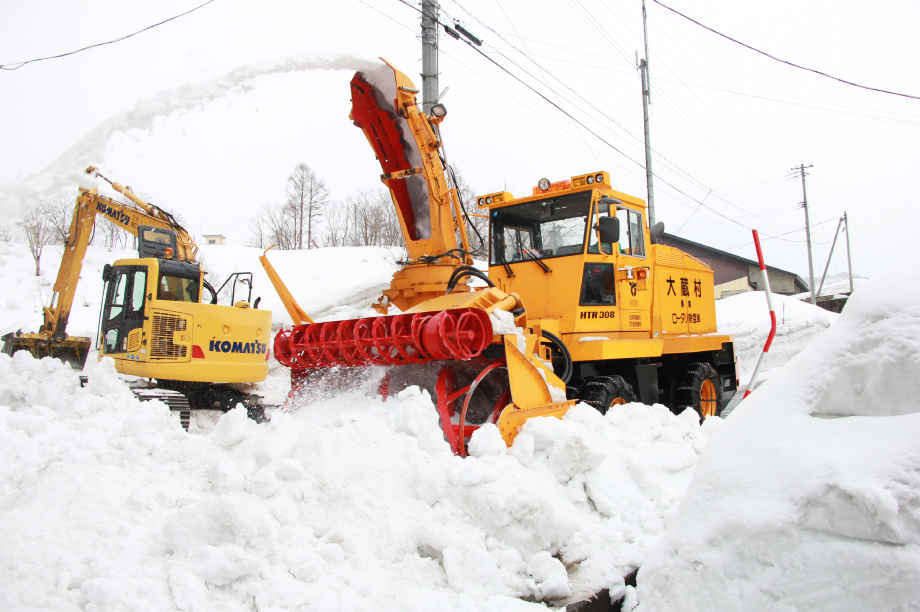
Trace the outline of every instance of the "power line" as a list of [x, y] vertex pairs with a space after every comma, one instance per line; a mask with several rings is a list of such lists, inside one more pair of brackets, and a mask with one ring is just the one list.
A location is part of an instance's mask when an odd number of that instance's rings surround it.
[[781, 59], [721, 33], [662, 3], [658, 0], [652, 0], [657, 4], [670, 11], [713, 33], [726, 39], [767, 57], [781, 63], [826, 77], [842, 83], [864, 89], [897, 96], [920, 100], [920, 96], [916, 96], [863, 85], [827, 74], [821, 71], [805, 67], [786, 60]]
[[60, 58], [75, 54], [89, 49], [119, 42], [183, 16], [193, 12], [213, 2], [215, 0], [208, 0], [202, 4], [183, 13], [146, 27], [138, 31], [110, 41], [90, 45], [67, 53], [7, 64], [0, 64], [0, 69], [9, 71], [16, 70], [28, 64], [41, 61]]
[[[533, 57], [528, 53], [523, 52], [512, 44], [499, 32], [473, 14], [467, 9], [454, 0], [454, 2], [481, 26], [487, 29], [495, 34], [512, 49], [518, 53], [524, 56], [542, 72], [552, 77], [563, 86], [570, 91], [596, 111], [599, 115], [603, 117], [625, 132], [625, 133], [638, 142], [643, 142], [640, 138], [618, 123], [569, 86], [558, 77], [535, 61]], [[671, 161], [660, 152], [654, 152], [655, 157], [663, 161], [682, 178], [695, 186], [707, 191], [717, 199], [745, 213], [762, 219], [766, 221], [770, 220], [746, 209], [716, 194], [712, 193], [712, 189], [705, 185], [691, 174], [685, 171], [675, 163]], [[681, 111], [679, 106], [675, 103], [673, 106], [678, 114], [682, 115], [686, 118], [688, 122], [696, 127], [702, 138], [712, 150], [718, 149], [724, 154], [725, 158], [730, 164], [734, 164], [744, 173], [750, 176], [755, 182], [759, 182], [763, 188], [771, 188], [769, 185], [756, 177], [755, 175], [735, 161], [732, 156], [715, 142], [710, 139], [706, 133]], [[536, 78], [500, 50], [493, 45], [489, 45], [497, 53], [531, 78]], [[625, 55], [625, 52], [609, 35], [604, 29], [599, 30], [601, 37], [607, 39], [614, 44], [619, 51]], [[614, 149], [619, 153], [640, 167], [644, 170], [644, 165], [630, 158], [620, 150]], [[696, 211], [700, 208], [700, 200], [692, 197], [684, 192], [679, 192], [691, 199], [698, 204]], [[583, 11], [585, 9], [578, 0], [574, 0]], [[658, 173], [653, 172], [653, 176], [663, 181]], [[601, 123], [589, 113], [584, 113], [599, 123]], [[717, 212], [709, 206], [702, 205], [710, 211]], [[514, 36], [520, 39], [523, 38], [515, 31]], [[597, 133], [591, 131], [591, 133], [603, 141]], [[676, 185], [665, 183], [676, 190]], [[593, 24], [593, 20], [587, 20], [589, 24]], [[555, 91], [556, 95], [560, 95], [558, 91]], [[584, 112], [582, 108], [575, 107]], [[577, 7], [573, 6], [577, 13]], [[728, 220], [735, 222], [732, 218]], [[605, 140], [604, 143], [610, 145]], [[720, 213], [716, 213], [723, 217]], [[778, 195], [779, 193], [773, 190]]]
[[[635, 160], [586, 125], [567, 111], [503, 66], [475, 45], [461, 37], [468, 46], [509, 76], [521, 84], [568, 117], [596, 138], [637, 166], [644, 170], [645, 166], [640, 162]], [[749, 227], [707, 205], [701, 200], [692, 196], [655, 173], [655, 178], [668, 187], [725, 220], [740, 227], [745, 230], [750, 231]], [[405, 0], [398, 0], [399, 2], [421, 14], [420, 9]], [[438, 21], [439, 25], [446, 27], [444, 23]], [[499, 52], [502, 57], [508, 58]], [[519, 69], [524, 70], [516, 64]]]

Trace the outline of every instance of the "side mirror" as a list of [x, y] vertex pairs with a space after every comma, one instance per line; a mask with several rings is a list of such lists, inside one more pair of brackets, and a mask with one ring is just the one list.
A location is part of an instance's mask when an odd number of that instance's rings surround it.
[[114, 270], [111, 264], [105, 264], [102, 274], [102, 278], [104, 282], [110, 282], [114, 277]]
[[594, 229], [598, 230], [600, 234], [600, 241], [603, 243], [619, 243], [620, 235], [619, 218], [609, 216], [607, 217], [600, 217], [598, 224]]
[[663, 221], [660, 221], [651, 227], [649, 231], [652, 244], [657, 244], [659, 239], [663, 235], [665, 227]]

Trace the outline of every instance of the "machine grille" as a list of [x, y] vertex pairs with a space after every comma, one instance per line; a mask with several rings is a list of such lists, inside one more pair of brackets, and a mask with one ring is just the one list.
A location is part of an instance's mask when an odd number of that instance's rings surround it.
[[129, 334], [128, 333], [126, 350], [129, 352], [135, 352], [139, 350], [141, 343], [142, 330], [140, 328], [132, 330]]
[[187, 354], [187, 347], [174, 344], [173, 337], [175, 332], [187, 331], [187, 319], [175, 314], [154, 312], [153, 316], [151, 358], [158, 359], [178, 359], [185, 358]]
[[660, 265], [682, 267], [683, 265], [683, 255], [680, 253], [669, 252], [660, 250], [657, 254], [657, 263]]

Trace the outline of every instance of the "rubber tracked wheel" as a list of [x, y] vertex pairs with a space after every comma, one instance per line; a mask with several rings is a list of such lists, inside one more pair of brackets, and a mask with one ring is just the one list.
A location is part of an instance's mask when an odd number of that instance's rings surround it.
[[686, 364], [687, 370], [685, 375], [676, 377], [671, 383], [671, 409], [675, 414], [679, 414], [689, 407], [694, 409], [702, 419], [721, 415], [723, 389], [720, 377], [712, 365], [707, 362]]
[[620, 376], [598, 376], [586, 380], [581, 396], [581, 400], [591, 405], [604, 415], [611, 406], [635, 402], [636, 398], [631, 386]]

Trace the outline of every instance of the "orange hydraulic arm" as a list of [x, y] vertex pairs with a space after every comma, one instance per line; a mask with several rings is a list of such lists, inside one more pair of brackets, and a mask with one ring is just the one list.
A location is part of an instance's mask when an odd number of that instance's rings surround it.
[[100, 215], [137, 237], [139, 224], [168, 230], [176, 234], [177, 252], [174, 259], [195, 263], [198, 248], [185, 229], [181, 227], [169, 213], [145, 202], [133, 193], [130, 188], [109, 180], [100, 174], [97, 168], [90, 166], [86, 172], [109, 182], [115, 190], [125, 195], [134, 205], [120, 203], [110, 198], [98, 195], [98, 190], [81, 188], [76, 203], [69, 232], [57, 278], [53, 288], [55, 292], [50, 307], [43, 307], [44, 321], [41, 333], [56, 340], [65, 339], [66, 328], [85, 256], [97, 215]]
[[[450, 275], [459, 265], [472, 265], [468, 240], [456, 191], [449, 186], [440, 154], [441, 142], [433, 126], [437, 125], [444, 117], [428, 117], [417, 107], [415, 95], [418, 91], [408, 77], [384, 60], [385, 64], [376, 70], [356, 73], [351, 82], [352, 106], [350, 117], [364, 133], [383, 169], [381, 180], [389, 189], [398, 214], [409, 257], [403, 269], [395, 274], [389, 290], [385, 291], [381, 303], [374, 307], [385, 313], [389, 301], [404, 310], [433, 297], [444, 294]], [[456, 287], [458, 291], [466, 291], [466, 285]], [[459, 250], [456, 237], [459, 232], [461, 243]]]

